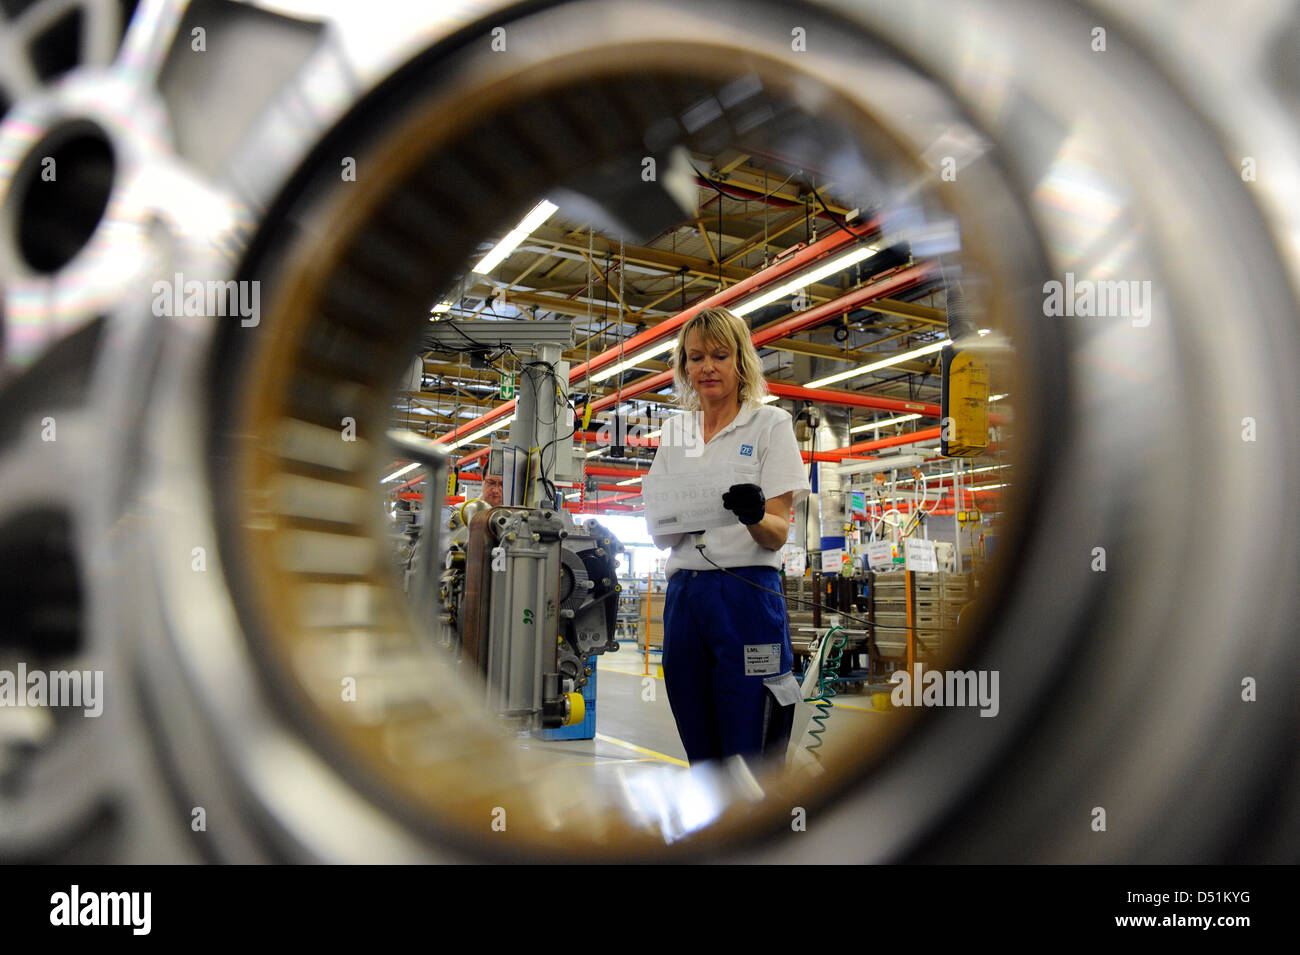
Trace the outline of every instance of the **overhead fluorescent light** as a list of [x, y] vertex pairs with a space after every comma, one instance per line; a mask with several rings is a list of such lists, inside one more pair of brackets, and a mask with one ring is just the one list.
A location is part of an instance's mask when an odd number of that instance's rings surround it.
[[922, 455], [907, 453], [879, 459], [845, 459], [836, 469], [839, 474], [872, 473], [879, 471], [898, 469], [904, 469], [920, 465], [924, 460]]
[[808, 383], [807, 388], [818, 388], [849, 379], [939, 351], [953, 342], [949, 337], [911, 351], [898, 354], [882, 360], [825, 377]]
[[992, 402], [997, 401], [1009, 397], [1009, 393], [1001, 393], [1003, 394], [994, 395], [989, 397], [987, 401]]
[[393, 472], [382, 479], [381, 483], [386, 483], [390, 482], [418, 467], [418, 462], [413, 462]]
[[521, 243], [557, 210], [558, 206], [545, 199], [540, 202], [491, 250], [483, 258], [473, 269], [474, 274], [488, 274]]
[[[1005, 468], [1012, 466], [1008, 464], [997, 464], [976, 468], [969, 471], [962, 470], [959, 475], [963, 478], [969, 475], [982, 473]], [[925, 477], [928, 480], [951, 480], [953, 476], [952, 472], [941, 471], [941, 472], [926, 474]], [[911, 483], [911, 478], [906, 481], [900, 481], [900, 483]]]
[[767, 396], [760, 400], [760, 404], [766, 404], [774, 402], [781, 400], [779, 396], [769, 394]]
[[623, 361], [601, 369], [587, 376], [589, 381], [594, 383], [608, 378], [658, 356], [672, 351], [675, 346], [675, 340], [671, 340], [653, 346]]
[[587, 453], [585, 457], [590, 458], [595, 457], [608, 451], [608, 446], [603, 446]]
[[880, 421], [857, 426], [850, 429], [850, 434], [857, 433], [864, 431], [873, 430], [897, 424], [919, 419], [923, 416], [919, 414], [909, 414]]
[[616, 486], [627, 486], [636, 483], [640, 482], [642, 479], [640, 475], [631, 479], [623, 481], [616, 482]]
[[858, 247], [844, 254], [829, 260], [820, 266], [798, 274], [793, 279], [731, 307], [732, 313], [742, 316], [780, 299], [864, 260], [877, 253], [878, 249], [873, 245]]
[[460, 438], [444, 446], [444, 450], [449, 451], [476, 440], [484, 436], [506, 427], [515, 420], [517, 414], [513, 413], [506, 418], [493, 423], [469, 435]]
[[448, 312], [452, 307], [452, 303], [443, 301], [432, 307], [431, 312], [432, 315], [440, 314]]

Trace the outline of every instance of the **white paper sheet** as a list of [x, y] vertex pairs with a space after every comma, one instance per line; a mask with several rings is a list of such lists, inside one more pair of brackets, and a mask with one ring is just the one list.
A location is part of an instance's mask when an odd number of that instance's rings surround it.
[[737, 516], [723, 507], [722, 495], [736, 482], [732, 474], [713, 474], [704, 473], [695, 475], [676, 475], [669, 477], [656, 477], [648, 475], [642, 479], [642, 489], [647, 525], [651, 534], [669, 534], [731, 526], [737, 522]]

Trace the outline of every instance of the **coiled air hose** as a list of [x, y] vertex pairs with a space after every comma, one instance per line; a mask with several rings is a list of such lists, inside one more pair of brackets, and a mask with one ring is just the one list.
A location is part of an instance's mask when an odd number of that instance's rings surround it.
[[[833, 684], [838, 678], [843, 649], [847, 642], [847, 634], [843, 634], [826, 652], [819, 675], [817, 696], [807, 701], [813, 703], [818, 711], [811, 720], [818, 725], [809, 731], [815, 742], [808, 744], [807, 751], [813, 752], [820, 748], [824, 741], [821, 737], [826, 728], [826, 721], [830, 714], [833, 699], [837, 694]], [[829, 641], [837, 631], [841, 631], [843, 627], [835, 626], [828, 631], [823, 639]], [[821, 754], [816, 754], [819, 759]]]

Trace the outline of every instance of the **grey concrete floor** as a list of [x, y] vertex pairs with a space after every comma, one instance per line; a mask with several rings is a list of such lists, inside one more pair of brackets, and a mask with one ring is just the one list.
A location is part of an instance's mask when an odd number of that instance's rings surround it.
[[[685, 767], [686, 756], [678, 735], [662, 680], [658, 675], [659, 654], [651, 652], [648, 667], [643, 654], [627, 643], [619, 652], [598, 657], [595, 740], [549, 741], [538, 738], [521, 740], [521, 747], [554, 760], [554, 768], [564, 767], [574, 772], [598, 773], [600, 765], [650, 761]], [[826, 721], [823, 752], [827, 755], [859, 751], [875, 744], [898, 716], [874, 711], [869, 695], [846, 693], [837, 697]]]

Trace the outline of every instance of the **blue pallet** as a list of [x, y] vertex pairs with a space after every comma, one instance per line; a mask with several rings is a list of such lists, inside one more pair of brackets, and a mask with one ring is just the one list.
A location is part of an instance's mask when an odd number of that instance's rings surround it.
[[588, 703], [585, 720], [581, 723], [571, 726], [552, 729], [544, 729], [539, 731], [541, 738], [547, 740], [581, 740], [594, 739], [596, 731], [596, 711], [594, 703]]
[[571, 726], [552, 729], [544, 729], [539, 731], [541, 738], [547, 740], [573, 740], [594, 739], [596, 731], [596, 688], [597, 668], [596, 657], [593, 656], [587, 661], [593, 672], [582, 689], [582, 693], [586, 706], [586, 715], [582, 723]]

